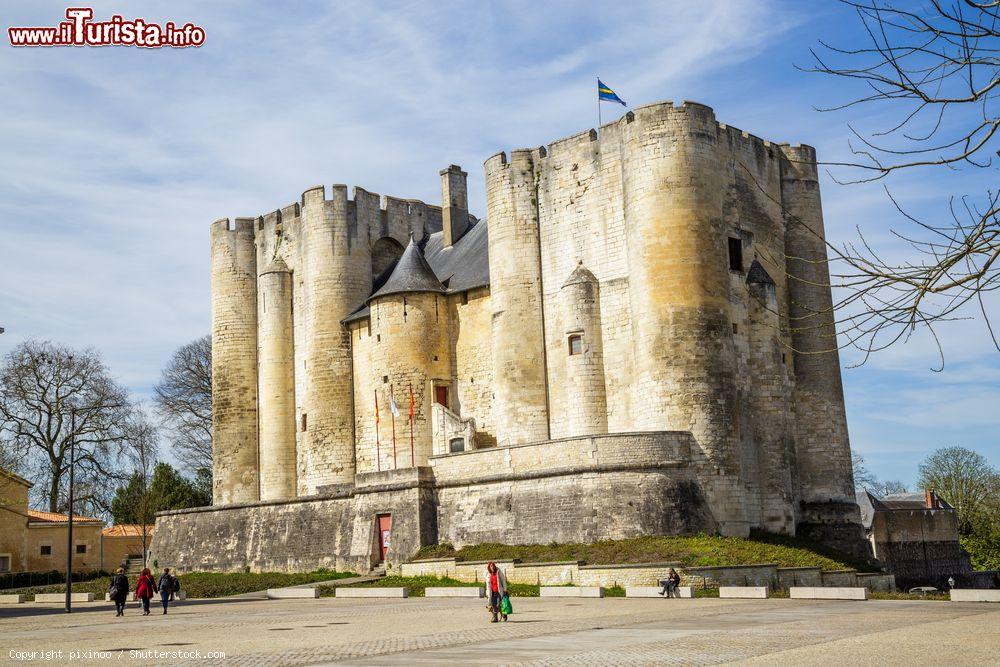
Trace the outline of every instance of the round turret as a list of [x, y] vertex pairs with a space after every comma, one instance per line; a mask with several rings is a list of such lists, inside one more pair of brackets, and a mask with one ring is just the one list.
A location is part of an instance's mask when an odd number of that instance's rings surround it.
[[[381, 470], [425, 465], [432, 452], [431, 408], [437, 399], [447, 403], [452, 399], [449, 319], [444, 288], [426, 261], [419, 247], [412, 238], [387, 281], [369, 300], [371, 333], [374, 340], [369, 371], [374, 377], [373, 385], [378, 396], [380, 416], [378, 442], [358, 441], [359, 452], [368, 454], [359, 458], [380, 459], [372, 468]], [[399, 414], [395, 419], [395, 448], [393, 441], [391, 405], [394, 398]], [[410, 395], [413, 391], [412, 448], [411, 441]]]
[[259, 412], [259, 442], [260, 500], [292, 499], [296, 495], [295, 395], [292, 305], [293, 275], [281, 257], [275, 257], [258, 277], [258, 300]]

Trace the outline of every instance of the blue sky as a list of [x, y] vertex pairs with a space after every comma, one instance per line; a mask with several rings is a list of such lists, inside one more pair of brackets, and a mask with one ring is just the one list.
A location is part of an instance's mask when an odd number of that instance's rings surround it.
[[[853, 19], [838, 3], [770, 0], [629, 3], [614, 8], [603, 2], [412, 3], [336, 2], [173, 2], [93, 2], [98, 20], [114, 13], [156, 21], [194, 22], [206, 28], [207, 42], [199, 49], [69, 48], [0, 50], [0, 174], [0, 327], [0, 355], [29, 336], [99, 348], [118, 377], [141, 396], [148, 394], [171, 350], [209, 330], [208, 224], [216, 218], [255, 215], [289, 204], [312, 184], [345, 182], [385, 194], [439, 201], [438, 169], [455, 162], [469, 170], [471, 207], [484, 214], [482, 162], [498, 150], [543, 144], [596, 124], [595, 77], [599, 76], [633, 106], [662, 99], [699, 101], [714, 107], [719, 120], [769, 139], [816, 145], [821, 159], [834, 160], [847, 154], [847, 121], [878, 128], [882, 110], [822, 114], [812, 108], [842, 101], [856, 91], [839, 82], [795, 70], [819, 38], [835, 41], [857, 36]], [[1000, 465], [996, 410], [1000, 402], [1000, 355], [993, 349], [980, 318], [941, 328], [947, 363], [941, 373], [932, 339], [922, 334], [844, 373], [852, 443], [880, 477], [913, 483], [920, 459], [938, 447], [957, 444], [976, 449]], [[879, 186], [838, 186], [824, 175], [823, 191], [828, 238], [849, 241], [857, 224], [889, 253], [898, 252], [888, 229], [901, 223]], [[979, 194], [996, 170], [988, 174], [923, 172], [893, 179], [889, 184], [911, 211], [931, 218], [945, 213], [949, 194]], [[25, 0], [5, 3], [4, 25], [56, 25], [67, 4]], [[842, 355], [845, 367], [858, 360], [849, 350]], [[605, 121], [621, 110], [605, 104]]]

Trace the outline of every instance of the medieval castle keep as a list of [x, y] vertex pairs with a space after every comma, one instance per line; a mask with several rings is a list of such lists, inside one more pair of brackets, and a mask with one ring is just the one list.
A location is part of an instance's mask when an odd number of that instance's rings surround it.
[[496, 154], [486, 161], [487, 211], [482, 221], [468, 212], [466, 173], [454, 165], [441, 172], [443, 207], [337, 186], [308, 188], [298, 202], [262, 216], [212, 224], [214, 506], [159, 515], [154, 548], [160, 560], [185, 569], [295, 569], [328, 566], [356, 568], [405, 559], [427, 543], [584, 541], [699, 531], [745, 536], [753, 528], [808, 535], [859, 553], [865, 549], [854, 492], [838, 355], [835, 346], [815, 153], [811, 147], [773, 144], [716, 121], [713, 110], [700, 104], [663, 102], [640, 107], [607, 125], [537, 148]]

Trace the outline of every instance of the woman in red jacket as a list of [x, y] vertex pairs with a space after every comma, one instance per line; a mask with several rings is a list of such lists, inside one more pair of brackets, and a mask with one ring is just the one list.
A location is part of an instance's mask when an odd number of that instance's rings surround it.
[[143, 609], [143, 615], [150, 615], [150, 600], [157, 591], [156, 583], [151, 574], [151, 572], [148, 568], [144, 568], [139, 576], [136, 588], [136, 595], [141, 600]]

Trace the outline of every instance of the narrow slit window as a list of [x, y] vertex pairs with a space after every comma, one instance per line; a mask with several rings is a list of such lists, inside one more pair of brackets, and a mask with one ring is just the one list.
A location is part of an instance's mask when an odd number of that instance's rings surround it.
[[308, 431], [307, 430], [307, 413], [302, 413], [301, 416], [301, 423], [300, 428], [302, 432]]
[[742, 241], [738, 238], [728, 238], [729, 260], [729, 268], [733, 271], [743, 271]]
[[570, 336], [568, 340], [568, 347], [569, 355], [573, 356], [582, 354], [582, 335], [576, 334]]

